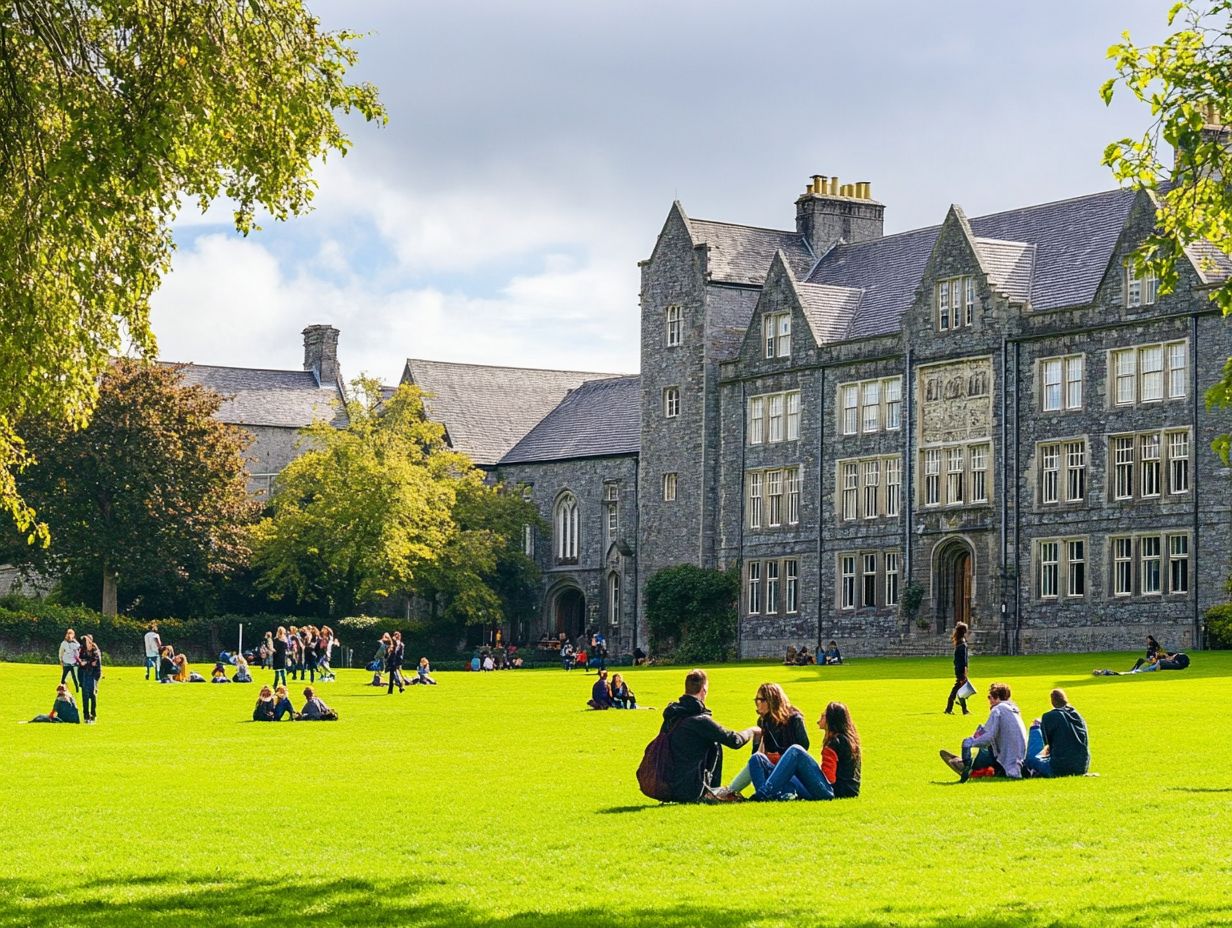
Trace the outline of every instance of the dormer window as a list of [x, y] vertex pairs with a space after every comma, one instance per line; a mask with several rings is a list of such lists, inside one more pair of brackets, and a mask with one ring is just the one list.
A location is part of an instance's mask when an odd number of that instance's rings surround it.
[[1126, 263], [1126, 306], [1130, 308], [1152, 305], [1156, 302], [1158, 294], [1158, 279], [1153, 270], [1149, 269], [1144, 270], [1140, 276], [1132, 259]]
[[666, 347], [674, 347], [682, 345], [682, 308], [678, 305], [672, 305], [667, 307], [665, 315]]
[[939, 331], [948, 331], [971, 326], [973, 322], [976, 298], [974, 276], [961, 276], [940, 281], [935, 285], [934, 302], [936, 323]]
[[763, 315], [762, 324], [763, 337], [765, 346], [765, 358], [770, 359], [777, 357], [783, 358], [790, 357], [791, 317], [790, 313], [772, 313]]

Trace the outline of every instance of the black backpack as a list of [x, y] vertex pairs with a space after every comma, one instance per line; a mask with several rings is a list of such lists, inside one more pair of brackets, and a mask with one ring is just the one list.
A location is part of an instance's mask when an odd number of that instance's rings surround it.
[[670, 739], [671, 735], [679, 725], [679, 721], [669, 729], [660, 732], [647, 746], [636, 774], [640, 789], [647, 797], [663, 802], [673, 801], [669, 777], [674, 765]]

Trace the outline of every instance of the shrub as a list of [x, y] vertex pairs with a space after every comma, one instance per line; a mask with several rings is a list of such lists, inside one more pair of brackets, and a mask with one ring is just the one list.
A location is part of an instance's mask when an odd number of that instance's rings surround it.
[[659, 571], [649, 581], [646, 588], [647, 618], [651, 651], [658, 659], [683, 663], [727, 660], [733, 656], [738, 620], [736, 605], [740, 590], [740, 577], [738, 569], [726, 571], [709, 570], [690, 565], [680, 565]]
[[1216, 649], [1227, 649], [1232, 648], [1232, 604], [1221, 604], [1208, 609], [1205, 614], [1207, 646]]

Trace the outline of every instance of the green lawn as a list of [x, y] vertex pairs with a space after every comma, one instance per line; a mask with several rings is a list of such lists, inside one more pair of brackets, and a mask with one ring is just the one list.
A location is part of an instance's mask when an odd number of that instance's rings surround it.
[[[633, 772], [659, 721], [659, 712], [583, 712], [593, 676], [556, 670], [437, 675], [442, 685], [390, 696], [362, 685], [369, 675], [349, 670], [319, 689], [343, 717], [339, 723], [260, 725], [247, 722], [257, 686], [148, 685], [136, 668], [107, 668], [95, 727], [16, 724], [50, 707], [58, 668], [0, 664], [0, 821], [0, 925], [65, 926], [297, 925], [572, 926], [595, 928], [774, 925], [1067, 926], [1232, 924], [1232, 653], [1198, 654], [1189, 672], [1106, 679], [1089, 676], [1093, 666], [1128, 667], [1127, 655], [973, 659], [976, 685], [1006, 679], [1028, 721], [1045, 710], [1049, 688], [1062, 684], [1091, 726], [1096, 779], [958, 784], [936, 755], [957, 744], [983, 718], [941, 715], [950, 680], [945, 660], [856, 661], [839, 668], [792, 668], [747, 664], [713, 670], [710, 703], [719, 721], [737, 728], [751, 723], [755, 686], [778, 680], [811, 722], [831, 698], [849, 703], [865, 744], [863, 795], [853, 802], [661, 806], [639, 794]], [[680, 692], [684, 668], [654, 668], [627, 675], [641, 702], [661, 708]], [[728, 778], [746, 758], [744, 751], [727, 755]]]

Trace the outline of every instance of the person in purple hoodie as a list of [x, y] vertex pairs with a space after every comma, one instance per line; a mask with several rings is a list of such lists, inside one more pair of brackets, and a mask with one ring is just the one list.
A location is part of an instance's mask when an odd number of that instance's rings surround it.
[[[960, 781], [965, 782], [970, 778], [972, 770], [992, 767], [997, 775], [1015, 779], [1022, 778], [1026, 755], [1027, 733], [1019, 708], [1011, 699], [1011, 691], [1008, 684], [997, 682], [990, 685], [988, 695], [990, 714], [988, 720], [970, 737], [963, 740], [961, 760], [945, 750], [940, 753], [943, 761], [960, 776]], [[978, 752], [973, 757], [973, 751], [978, 748]]]
[[608, 676], [607, 670], [601, 668], [598, 672], [598, 678], [592, 688], [592, 697], [588, 701], [588, 705], [595, 709], [600, 710], [610, 709], [614, 705], [610, 687], [607, 680]]

